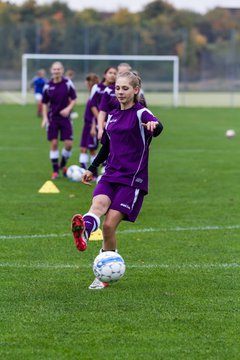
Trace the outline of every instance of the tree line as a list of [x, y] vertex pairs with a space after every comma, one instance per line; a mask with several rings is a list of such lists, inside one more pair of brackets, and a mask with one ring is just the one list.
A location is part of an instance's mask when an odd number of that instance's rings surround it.
[[225, 68], [227, 64], [236, 62], [239, 57], [240, 47], [240, 10], [217, 7], [203, 15], [192, 11], [184, 10], [178, 10], [167, 1], [157, 0], [146, 5], [141, 12], [131, 13], [124, 7], [113, 13], [97, 11], [89, 8], [82, 11], [72, 11], [67, 4], [56, 1], [51, 4], [37, 5], [36, 0], [27, 0], [21, 5], [15, 5], [0, 0], [0, 69], [8, 69], [19, 70], [21, 65], [21, 53], [64, 53], [68, 54], [155, 55], [179, 55], [183, 68], [188, 68], [188, 76], [194, 79], [203, 65], [206, 72], [220, 71]]

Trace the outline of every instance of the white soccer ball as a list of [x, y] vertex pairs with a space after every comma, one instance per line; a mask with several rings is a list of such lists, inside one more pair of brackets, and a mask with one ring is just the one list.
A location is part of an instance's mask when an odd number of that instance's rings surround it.
[[231, 139], [231, 138], [235, 137], [236, 133], [235, 130], [231, 129], [228, 129], [225, 134], [227, 138]]
[[67, 170], [67, 176], [71, 181], [80, 182], [82, 180], [82, 176], [83, 176], [86, 170], [82, 168], [77, 165], [71, 165]]
[[125, 272], [126, 268], [124, 260], [121, 255], [116, 252], [111, 251], [107, 251], [99, 254], [95, 259], [93, 265], [93, 270], [94, 274], [100, 281], [108, 283], [117, 281], [121, 278], [122, 278]]
[[77, 112], [73, 112], [70, 114], [70, 118], [73, 120], [78, 118], [79, 114]]

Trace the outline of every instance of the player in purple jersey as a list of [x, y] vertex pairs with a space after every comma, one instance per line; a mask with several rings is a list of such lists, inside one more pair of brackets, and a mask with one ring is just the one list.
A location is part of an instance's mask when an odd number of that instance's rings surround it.
[[[98, 95], [98, 90], [97, 85], [99, 82], [99, 77], [94, 73], [90, 73], [86, 75], [85, 81], [86, 85], [90, 93], [90, 95], [85, 108], [84, 117], [84, 124], [80, 144], [80, 150], [79, 163], [82, 168], [87, 169], [89, 165], [89, 161], [88, 150], [91, 158], [91, 164], [96, 156], [96, 151], [98, 146], [97, 131], [97, 118], [98, 114], [97, 101], [93, 101]], [[94, 177], [97, 178], [97, 168], [94, 173]]]
[[[92, 204], [88, 212], [84, 216], [77, 214], [73, 216], [71, 224], [73, 234], [76, 245], [79, 251], [84, 251], [87, 246], [87, 242], [91, 232], [97, 230], [100, 225], [100, 220], [101, 216], [105, 215], [103, 226], [103, 245], [101, 251], [116, 251], [116, 231], [119, 224], [122, 220], [134, 222], [138, 215], [141, 208], [144, 197], [148, 192], [148, 167], [149, 145], [153, 137], [158, 136], [164, 128], [156, 117], [146, 108], [138, 102], [138, 96], [141, 86], [141, 78], [132, 72], [126, 72], [117, 76], [116, 85], [116, 95], [119, 102], [119, 108], [115, 109], [108, 117], [102, 140], [102, 146], [97, 156], [86, 172], [83, 178], [83, 183], [88, 184], [92, 178], [94, 169], [100, 165], [103, 161], [107, 160], [105, 171], [97, 185], [93, 193]], [[109, 285], [95, 279], [89, 288], [92, 289], [101, 289]]]
[[44, 69], [40, 69], [39, 71], [38, 69], [36, 76], [32, 79], [31, 83], [31, 87], [34, 89], [34, 93], [35, 99], [37, 103], [37, 116], [42, 117], [42, 100], [43, 90], [44, 86], [47, 82], [46, 74]]
[[[54, 62], [51, 67], [51, 71], [52, 79], [44, 86], [43, 97], [43, 116], [42, 127], [47, 127], [47, 135], [48, 139], [51, 143], [50, 152], [50, 159], [52, 163], [53, 170], [52, 179], [57, 179], [59, 176], [59, 168], [63, 170], [63, 175], [66, 176], [66, 165], [68, 160], [71, 155], [73, 134], [72, 130], [72, 126], [70, 118], [70, 114], [76, 102], [76, 93], [75, 88], [71, 80], [64, 77], [63, 78], [64, 70], [62, 63], [58, 62]], [[62, 151], [61, 163], [59, 165], [59, 156], [58, 143], [59, 133], [60, 135], [60, 140], [65, 142]]]
[[99, 109], [102, 97], [105, 91], [106, 87], [110, 86], [115, 84], [116, 76], [116, 68], [112, 67], [108, 67], [104, 72], [103, 78], [99, 84], [97, 86], [96, 97], [95, 95], [93, 101], [95, 106]]

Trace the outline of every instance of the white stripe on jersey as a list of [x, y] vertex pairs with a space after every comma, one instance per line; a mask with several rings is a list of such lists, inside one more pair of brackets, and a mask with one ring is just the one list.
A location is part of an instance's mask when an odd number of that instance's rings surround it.
[[133, 209], [138, 197], [139, 193], [139, 191], [141, 190], [137, 189], [135, 190], [135, 194], [131, 209]]
[[145, 146], [145, 136], [144, 127], [142, 126], [142, 122], [141, 120], [142, 114], [146, 109], [147, 108], [142, 108], [144, 109], [141, 109], [137, 111], [137, 115], [139, 123], [139, 127], [140, 133], [144, 144]]
[[108, 125], [113, 115], [111, 114], [109, 114], [107, 118], [107, 123], [106, 121], [105, 129], [107, 130]]
[[94, 84], [91, 89], [90, 96], [89, 98], [92, 99], [95, 94], [95, 93], [99, 92], [98, 89], [98, 84]]
[[43, 93], [49, 89], [49, 84], [48, 83], [44, 85], [43, 89]]
[[75, 87], [71, 79], [68, 79], [66, 83], [68, 90], [69, 91], [71, 87], [75, 90]]
[[112, 90], [111, 88], [107, 86], [104, 90], [104, 94], [106, 91], [106, 93], [111, 94]]

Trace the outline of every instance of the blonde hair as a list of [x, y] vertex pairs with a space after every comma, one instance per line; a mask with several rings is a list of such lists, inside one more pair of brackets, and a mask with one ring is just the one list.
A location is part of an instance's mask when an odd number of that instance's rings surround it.
[[64, 73], [64, 68], [63, 64], [59, 61], [57, 61], [53, 63], [52, 62], [51, 69], [55, 66], [56, 66], [56, 65], [61, 67]]
[[140, 77], [137, 72], [133, 71], [126, 71], [128, 72], [120, 73], [117, 75], [117, 79], [120, 78], [127, 78], [129, 80], [129, 84], [134, 88], [139, 88], [139, 90], [137, 94], [135, 94], [134, 98], [134, 102], [138, 102], [139, 100], [139, 92], [141, 88], [141, 84], [142, 82]]

